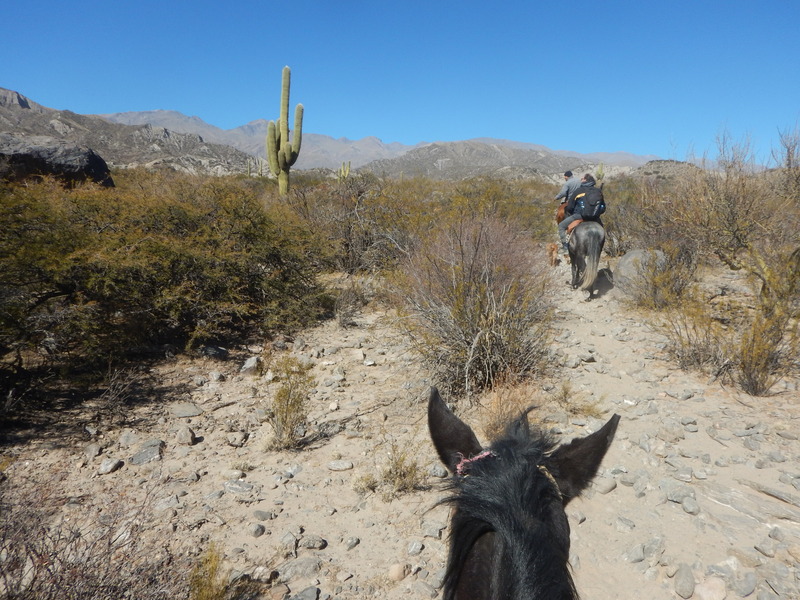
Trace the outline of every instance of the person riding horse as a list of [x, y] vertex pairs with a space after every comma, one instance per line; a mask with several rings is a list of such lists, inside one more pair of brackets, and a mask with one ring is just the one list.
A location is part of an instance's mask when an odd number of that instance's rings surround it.
[[588, 218], [581, 215], [580, 212], [575, 210], [576, 204], [580, 197], [585, 193], [587, 188], [593, 188], [596, 184], [596, 180], [591, 174], [587, 173], [581, 177], [579, 186], [566, 198], [565, 217], [558, 225], [558, 233], [564, 254], [568, 256], [567, 234], [567, 230], [570, 224], [578, 220], [593, 220], [599, 222], [602, 227], [602, 222], [599, 216], [594, 218]]

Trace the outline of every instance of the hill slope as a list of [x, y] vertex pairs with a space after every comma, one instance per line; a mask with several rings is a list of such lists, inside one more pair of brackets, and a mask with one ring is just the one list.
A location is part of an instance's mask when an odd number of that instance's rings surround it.
[[81, 115], [68, 111], [60, 111], [42, 106], [14, 91], [0, 88], [0, 131], [6, 132], [48, 136], [68, 141], [91, 148], [113, 168], [150, 167], [165, 167], [187, 172], [220, 175], [246, 172], [249, 157], [246, 153], [226, 145], [208, 143], [199, 134], [181, 133], [149, 124], [129, 125], [114, 124], [100, 117]]

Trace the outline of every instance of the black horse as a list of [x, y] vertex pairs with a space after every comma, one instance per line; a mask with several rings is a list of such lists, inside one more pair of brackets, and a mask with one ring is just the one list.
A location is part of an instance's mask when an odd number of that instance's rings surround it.
[[605, 241], [605, 232], [603, 227], [600, 223], [593, 221], [583, 221], [575, 227], [570, 236], [568, 247], [572, 269], [572, 280], [571, 284], [573, 289], [580, 287], [584, 291], [589, 290], [588, 300], [593, 299], [601, 254]]
[[452, 495], [442, 501], [455, 506], [451, 526], [449, 555], [444, 584], [444, 600], [548, 599], [573, 600], [578, 598], [569, 569], [570, 530], [564, 507], [588, 486], [613, 439], [620, 416], [615, 415], [597, 432], [561, 446], [541, 431], [530, 431], [526, 411], [508, 426], [505, 434], [484, 451], [472, 430], [448, 409], [434, 387], [429, 398], [428, 417], [430, 433], [440, 458], [452, 473]]

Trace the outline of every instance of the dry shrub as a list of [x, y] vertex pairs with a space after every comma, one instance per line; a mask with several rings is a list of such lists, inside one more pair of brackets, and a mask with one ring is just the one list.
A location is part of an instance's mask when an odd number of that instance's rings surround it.
[[694, 281], [697, 267], [696, 258], [691, 252], [682, 247], [673, 245], [668, 245], [657, 253], [651, 251], [647, 260], [643, 260], [637, 264], [636, 274], [626, 285], [626, 296], [635, 306], [650, 310], [660, 310], [680, 303]]
[[765, 396], [775, 384], [787, 372], [791, 358], [795, 356], [797, 351], [796, 336], [787, 337], [787, 314], [778, 312], [766, 313], [759, 311], [754, 317], [749, 326], [742, 334], [737, 347], [736, 364], [736, 381], [743, 391], [754, 396]]
[[703, 300], [692, 296], [666, 310], [658, 320], [658, 328], [668, 339], [666, 350], [683, 370], [697, 369], [710, 371], [717, 375], [731, 363], [728, 354], [725, 331], [717, 320], [713, 318], [710, 308]]
[[550, 341], [551, 305], [547, 291], [552, 276], [540, 249], [534, 248], [529, 238], [505, 222], [490, 217], [464, 216], [445, 225], [422, 242], [421, 248], [405, 264], [397, 280], [397, 289], [407, 315], [402, 324], [422, 358], [434, 372], [438, 385], [450, 395], [470, 394], [492, 386], [502, 378], [521, 377], [539, 372], [543, 367]]
[[273, 442], [275, 448], [280, 449], [296, 448], [304, 434], [304, 427], [308, 417], [307, 400], [310, 392], [314, 385], [314, 378], [309, 372], [311, 365], [307, 364], [292, 356], [286, 355], [278, 359], [272, 367], [276, 379], [282, 383], [276, 392], [271, 408], [268, 414], [268, 421], [273, 428], [275, 435]]
[[338, 324], [343, 328], [347, 328], [355, 323], [355, 318], [368, 303], [371, 293], [369, 289], [360, 278], [351, 275], [337, 291], [336, 299], [334, 307], [334, 313]]
[[550, 395], [549, 400], [561, 409], [572, 415], [578, 416], [599, 418], [603, 415], [603, 411], [599, 407], [597, 401], [590, 401], [585, 398], [586, 394], [581, 392], [574, 392], [570, 380], [564, 380], [558, 388]]
[[[757, 303], [755, 307], [739, 306], [739, 314], [735, 314], [735, 305], [726, 304], [725, 315], [715, 315], [707, 302], [693, 294], [663, 313], [659, 320], [659, 329], [668, 339], [667, 351], [684, 371], [695, 369], [711, 373], [715, 377], [723, 376], [747, 393], [756, 396], [765, 396], [776, 383], [795, 369], [800, 342], [798, 338], [798, 324], [788, 301], [776, 304], [773, 299]], [[723, 326], [722, 321], [730, 321], [729, 326]]]
[[165, 547], [146, 541], [144, 517], [145, 506], [131, 507], [127, 499], [121, 498], [100, 510], [94, 507], [77, 504], [65, 515], [65, 498], [49, 494], [40, 486], [28, 493], [13, 489], [7, 480], [3, 485], [0, 497], [0, 597], [16, 600], [76, 600], [80, 599], [107, 600], [131, 599], [139, 600], [184, 599], [189, 596], [185, 573], [189, 565], [171, 554]]
[[424, 483], [424, 476], [414, 456], [417, 447], [401, 446], [396, 439], [391, 439], [389, 447], [388, 460], [381, 472], [381, 481], [385, 489], [382, 497], [387, 501], [402, 494], [421, 489]]
[[189, 580], [190, 592], [190, 600], [225, 600], [228, 590], [229, 571], [223, 567], [223, 558], [216, 546], [211, 543], [191, 572]]

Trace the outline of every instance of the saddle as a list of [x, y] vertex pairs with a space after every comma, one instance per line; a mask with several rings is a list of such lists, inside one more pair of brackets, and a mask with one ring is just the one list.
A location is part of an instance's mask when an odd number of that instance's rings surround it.
[[583, 219], [577, 219], [568, 225], [567, 230], [566, 230], [568, 235], [572, 233], [572, 232], [579, 224], [583, 222]]

